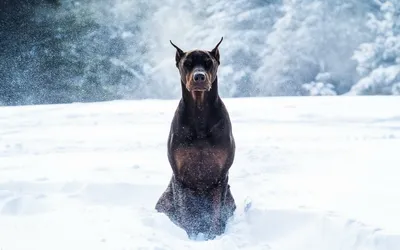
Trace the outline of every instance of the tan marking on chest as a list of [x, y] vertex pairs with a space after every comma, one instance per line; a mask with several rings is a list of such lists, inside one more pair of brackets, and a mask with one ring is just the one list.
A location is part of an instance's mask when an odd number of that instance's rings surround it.
[[178, 171], [183, 167], [187, 166], [188, 167], [196, 165], [196, 166], [215, 167], [222, 168], [225, 164], [228, 157], [228, 152], [224, 149], [219, 149], [207, 148], [203, 149], [191, 148], [179, 148], [174, 153], [174, 157]]
[[200, 110], [203, 108], [204, 100], [204, 95], [205, 95], [203, 91], [192, 91], [191, 93], [192, 97], [195, 102], [197, 106]]

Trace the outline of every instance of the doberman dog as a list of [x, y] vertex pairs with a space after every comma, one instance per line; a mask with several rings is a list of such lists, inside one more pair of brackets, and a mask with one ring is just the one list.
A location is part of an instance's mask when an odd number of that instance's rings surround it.
[[189, 238], [193, 238], [202, 234], [206, 239], [213, 239], [225, 232], [227, 222], [237, 208], [228, 183], [228, 172], [234, 160], [235, 152], [235, 142], [232, 132], [232, 126], [228, 112], [218, 93], [218, 82], [217, 71], [220, 64], [220, 54], [218, 48], [224, 37], [211, 51], [201, 50], [195, 50], [184, 52], [171, 41], [170, 42], [176, 49], [175, 62], [180, 74], [182, 96], [174, 115], [170, 129], [167, 146], [168, 150], [168, 157], [173, 173], [168, 186], [159, 199], [155, 207], [158, 212], [164, 213], [177, 225], [185, 230]]

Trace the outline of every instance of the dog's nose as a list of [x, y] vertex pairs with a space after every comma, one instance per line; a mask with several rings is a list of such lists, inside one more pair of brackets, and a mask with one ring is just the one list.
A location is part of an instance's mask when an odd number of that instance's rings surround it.
[[193, 79], [195, 83], [201, 82], [204, 82], [206, 80], [206, 76], [205, 73], [201, 72], [196, 72], [195, 74], [194, 72]]

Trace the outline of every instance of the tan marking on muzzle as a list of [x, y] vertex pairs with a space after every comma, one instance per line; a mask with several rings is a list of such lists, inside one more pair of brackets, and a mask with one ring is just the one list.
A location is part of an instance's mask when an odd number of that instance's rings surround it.
[[206, 72], [206, 81], [208, 88], [208, 90], [211, 90], [212, 84], [212, 75], [208, 72]]
[[186, 75], [186, 87], [188, 91], [191, 91], [193, 85], [192, 81], [193, 77], [193, 72], [190, 73]]
[[208, 83], [211, 90], [213, 79], [212, 78], [212, 74], [210, 72], [206, 72], [206, 77], [207, 85]]

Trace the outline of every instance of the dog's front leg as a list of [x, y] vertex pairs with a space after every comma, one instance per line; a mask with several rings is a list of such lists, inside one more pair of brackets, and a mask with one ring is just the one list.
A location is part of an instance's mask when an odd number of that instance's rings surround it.
[[214, 235], [219, 235], [223, 233], [224, 229], [223, 230], [222, 219], [222, 208], [221, 210], [222, 202], [222, 193], [223, 189], [221, 186], [217, 186], [212, 192], [213, 212], [213, 219], [212, 217], [213, 222], [211, 230], [211, 234]]

